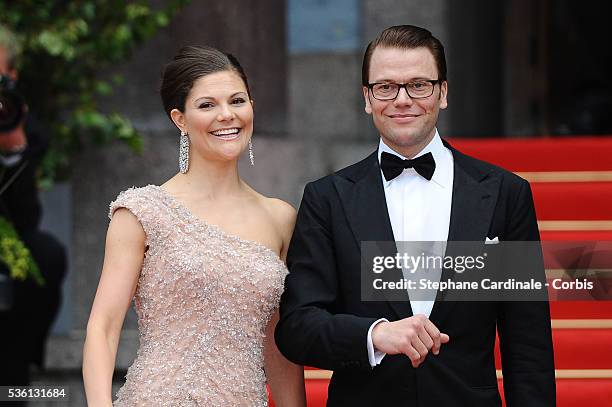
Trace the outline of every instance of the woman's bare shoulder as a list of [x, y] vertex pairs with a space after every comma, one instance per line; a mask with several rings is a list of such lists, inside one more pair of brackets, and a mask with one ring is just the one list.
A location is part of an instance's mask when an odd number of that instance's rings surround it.
[[294, 207], [286, 201], [277, 198], [273, 198], [265, 197], [265, 203], [266, 209], [278, 224], [284, 226], [288, 225], [292, 228], [295, 221], [296, 215], [296, 211]]
[[291, 233], [292, 232], [296, 216], [296, 210], [291, 204], [281, 199], [266, 196], [256, 191], [252, 190], [253, 193], [259, 205], [262, 207], [278, 229], [280, 229], [284, 235], [288, 229]]

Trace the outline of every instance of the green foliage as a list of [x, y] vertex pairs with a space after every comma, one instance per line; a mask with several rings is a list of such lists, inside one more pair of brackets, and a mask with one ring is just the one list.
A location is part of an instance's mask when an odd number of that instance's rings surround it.
[[33, 279], [38, 285], [44, 285], [44, 279], [39, 270], [37, 265], [32, 257], [30, 252], [20, 239], [12, 224], [4, 218], [0, 216], [0, 261], [4, 263], [8, 267], [11, 279], [24, 280], [29, 277]]
[[137, 153], [142, 150], [142, 139], [127, 119], [117, 112], [108, 114], [98, 111], [97, 99], [112, 93], [114, 86], [122, 80], [116, 76], [108, 80], [101, 80], [98, 75], [101, 69], [124, 61], [136, 47], [166, 25], [181, 7], [190, 0], [168, 0], [158, 9], [153, 9], [146, 1], [100, 0], [74, 0], [68, 1], [46, 0], [0, 0], [0, 22], [14, 31], [22, 41], [23, 54], [19, 65], [20, 87], [32, 109], [45, 127], [51, 131], [51, 148], [42, 165], [42, 186], [48, 186], [56, 179], [65, 178], [68, 174], [70, 158], [84, 143], [104, 144], [113, 140], [121, 140]]

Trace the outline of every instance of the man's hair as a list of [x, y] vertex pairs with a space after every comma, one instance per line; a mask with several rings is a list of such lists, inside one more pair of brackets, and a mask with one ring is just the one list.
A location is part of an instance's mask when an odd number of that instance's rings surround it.
[[7, 54], [8, 65], [9, 69], [17, 68], [16, 67], [21, 51], [21, 47], [19, 41], [17, 37], [9, 28], [4, 25], [0, 24], [0, 48], [4, 48]]
[[408, 49], [413, 49], [423, 47], [427, 48], [432, 54], [436, 63], [438, 72], [438, 80], [447, 81], [447, 72], [444, 48], [441, 42], [433, 36], [431, 32], [423, 28], [410, 25], [399, 25], [390, 27], [381, 32], [378, 37], [369, 43], [364, 54], [362, 69], [362, 82], [363, 86], [367, 86], [369, 82], [369, 72], [371, 56], [377, 47]]

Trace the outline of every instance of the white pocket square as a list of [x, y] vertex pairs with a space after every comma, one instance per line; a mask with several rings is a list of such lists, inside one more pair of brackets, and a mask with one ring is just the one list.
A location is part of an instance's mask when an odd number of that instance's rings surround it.
[[491, 239], [488, 237], [485, 238], [485, 244], [498, 244], [499, 242], [499, 240], [497, 236], [492, 239]]

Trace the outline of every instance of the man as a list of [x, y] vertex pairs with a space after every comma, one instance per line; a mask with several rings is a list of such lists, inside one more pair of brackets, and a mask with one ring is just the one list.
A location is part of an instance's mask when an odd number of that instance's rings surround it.
[[306, 186], [287, 260], [290, 271], [281, 303], [281, 317], [275, 333], [279, 350], [295, 363], [333, 370], [328, 395], [328, 406], [500, 406], [493, 352], [497, 326], [502, 352], [505, 396], [508, 406], [555, 406], [555, 384], [549, 310], [547, 302], [500, 302], [496, 303], [425, 301], [403, 301], [361, 301], [360, 242], [367, 241], [484, 241], [488, 238], [504, 241], [538, 241], [539, 237], [530, 188], [527, 182], [509, 172], [461, 154], [441, 139], [435, 127], [440, 109], [447, 108], [446, 63], [442, 44], [425, 29], [406, 25], [387, 28], [365, 50], [362, 75], [365, 108], [380, 133], [379, 149], [362, 161]]
[[[0, 310], [0, 359], [2, 363], [0, 369], [0, 385], [28, 385], [30, 363], [42, 365], [44, 358], [44, 346], [48, 332], [60, 306], [60, 288], [66, 268], [66, 255], [63, 247], [54, 237], [38, 229], [42, 213], [38, 193], [36, 173], [43, 156], [48, 147], [48, 138], [37, 127], [32, 116], [23, 101], [5, 96], [9, 88], [13, 92], [12, 85], [18, 80], [17, 63], [20, 49], [16, 37], [5, 27], [0, 24], [0, 92], [3, 92], [0, 109], [0, 217], [10, 222], [36, 262], [45, 281], [43, 287], [30, 280], [12, 282], [12, 302], [3, 305], [6, 309]], [[0, 274], [8, 274], [5, 265], [0, 262]], [[21, 111], [17, 112], [14, 107], [21, 105]]]

